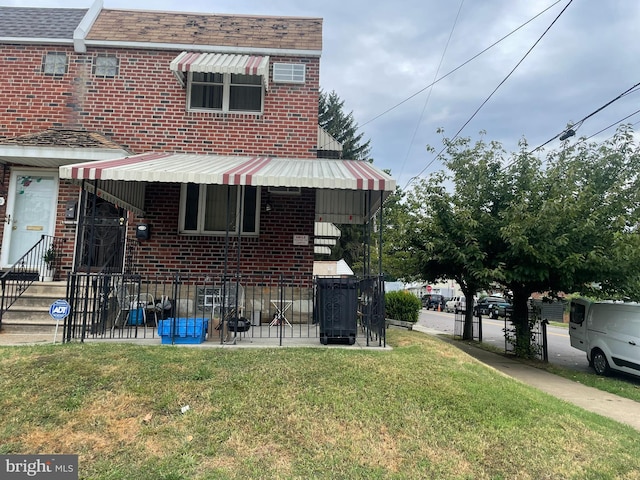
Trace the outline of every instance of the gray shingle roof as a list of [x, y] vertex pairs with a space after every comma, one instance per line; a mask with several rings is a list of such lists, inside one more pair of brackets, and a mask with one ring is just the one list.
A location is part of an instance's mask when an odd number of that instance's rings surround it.
[[10, 7], [0, 7], [0, 38], [14, 37], [25, 38], [39, 38], [72, 40], [74, 31], [81, 21], [88, 9], [53, 8], [32, 8]]

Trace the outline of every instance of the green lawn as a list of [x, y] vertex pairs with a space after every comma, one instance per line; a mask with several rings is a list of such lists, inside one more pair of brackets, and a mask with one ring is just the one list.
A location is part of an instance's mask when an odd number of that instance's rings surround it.
[[496, 373], [443, 341], [416, 332], [389, 329], [388, 338], [392, 351], [381, 351], [334, 348], [199, 349], [164, 346], [145, 347], [119, 344], [74, 344], [0, 348], [0, 454], [79, 453], [80, 477], [95, 479], [215, 479], [280, 478], [515, 479], [599, 479], [640, 478], [640, 444], [637, 431], [565, 403]]

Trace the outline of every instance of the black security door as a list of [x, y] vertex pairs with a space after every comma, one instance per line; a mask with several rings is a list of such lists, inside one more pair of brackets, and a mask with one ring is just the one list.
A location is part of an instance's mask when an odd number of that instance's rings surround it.
[[76, 271], [88, 272], [121, 273], [123, 269], [124, 251], [126, 235], [126, 211], [105, 200], [84, 190], [79, 219], [77, 255], [76, 260]]

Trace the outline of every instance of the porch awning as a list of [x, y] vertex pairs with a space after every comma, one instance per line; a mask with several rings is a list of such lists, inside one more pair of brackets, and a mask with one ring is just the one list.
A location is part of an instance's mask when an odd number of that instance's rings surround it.
[[[396, 182], [392, 177], [365, 161], [334, 159], [307, 159], [211, 155], [203, 154], [178, 154], [149, 152], [142, 154], [111, 160], [89, 162], [60, 166], [59, 171], [60, 178], [75, 180], [100, 180], [99, 187], [109, 193], [108, 185], [125, 184], [132, 188], [143, 188], [147, 182], [237, 185], [248, 185], [266, 187], [289, 187], [312, 188], [317, 190], [316, 221], [340, 223], [360, 223], [369, 211], [374, 211], [388, 195], [396, 189]], [[133, 206], [142, 211], [144, 203]]]
[[60, 167], [60, 178], [83, 180], [115, 180], [145, 182], [217, 184], [330, 189], [390, 191], [395, 190], [395, 180], [368, 162], [362, 161], [335, 159], [305, 159], [258, 157], [226, 156], [199, 154], [175, 154], [150, 152], [118, 159], [67, 165]]
[[234, 74], [257, 75], [262, 76], [265, 87], [268, 91], [269, 65], [269, 56], [196, 52], [190, 52], [184, 51], [175, 58], [170, 64], [170, 68], [184, 87], [186, 83], [185, 78], [186, 72], [213, 73], [229, 73]]

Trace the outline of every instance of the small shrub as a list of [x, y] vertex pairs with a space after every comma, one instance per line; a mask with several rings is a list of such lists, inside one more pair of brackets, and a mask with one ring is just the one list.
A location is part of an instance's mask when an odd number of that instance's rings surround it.
[[415, 323], [418, 319], [419, 313], [422, 307], [421, 300], [414, 295], [406, 291], [394, 291], [385, 294], [386, 310], [386, 317], [390, 319]]

